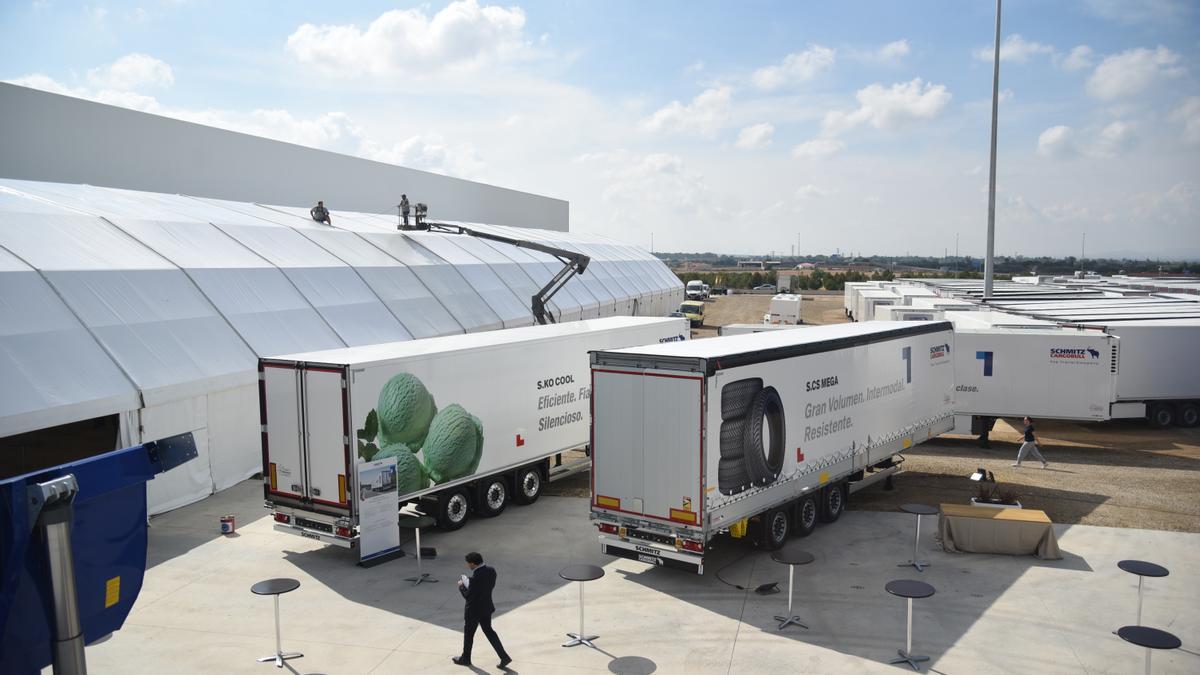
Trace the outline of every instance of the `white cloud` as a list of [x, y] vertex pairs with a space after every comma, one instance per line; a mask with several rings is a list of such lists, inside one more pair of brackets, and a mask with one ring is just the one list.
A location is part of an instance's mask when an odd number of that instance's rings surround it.
[[1192, 96], [1185, 99], [1183, 103], [1171, 113], [1170, 119], [1183, 125], [1183, 140], [1189, 144], [1200, 144], [1200, 96]]
[[873, 60], [881, 62], [893, 62], [898, 61], [910, 53], [910, 46], [906, 38], [886, 43], [872, 54]]
[[683, 72], [686, 74], [693, 74], [705, 71], [706, 65], [703, 60], [697, 60], [684, 68]]
[[999, 103], [1005, 103], [1013, 99], [1015, 95], [1011, 89], [1004, 89], [999, 92]]
[[468, 143], [449, 145], [439, 134], [414, 136], [386, 147], [364, 138], [357, 154], [367, 158], [413, 168], [466, 178], [474, 178], [482, 175], [485, 165], [474, 146]]
[[[1032, 57], [1044, 54], [1054, 54], [1053, 46], [1026, 40], [1019, 34], [1011, 34], [1000, 43], [1000, 60], [1021, 63], [1025, 63]], [[987, 62], [992, 62], [994, 57], [994, 46], [990, 46], [977, 48], [974, 53], [976, 59]]]
[[1104, 127], [1099, 133], [1095, 141], [1090, 149], [1092, 154], [1103, 157], [1109, 157], [1122, 154], [1131, 147], [1135, 140], [1136, 125], [1130, 122], [1122, 121], [1115, 121]]
[[980, 175], [983, 170], [983, 165], [976, 165], [964, 173], [965, 175], [972, 176]]
[[676, 100], [661, 108], [640, 122], [642, 130], [653, 132], [695, 132], [710, 137], [729, 122], [732, 96], [732, 88], [728, 86], [720, 86], [703, 91], [693, 99], [691, 103], [685, 105]]
[[912, 122], [931, 119], [937, 116], [953, 97], [944, 85], [925, 82], [919, 77], [908, 82], [894, 84], [887, 88], [878, 83], [867, 86], [855, 93], [860, 107], [850, 111], [829, 111], [823, 119], [823, 130], [826, 135], [835, 135], [852, 129], [862, 124], [869, 124], [877, 130], [892, 131], [903, 128]]
[[429, 75], [448, 70], [469, 70], [522, 55], [533, 49], [524, 36], [525, 14], [520, 7], [480, 6], [476, 0], [461, 0], [451, 3], [430, 17], [423, 8], [387, 11], [370, 23], [365, 30], [351, 24], [317, 26], [309, 23], [301, 25], [288, 37], [286, 49], [298, 61], [335, 75]]
[[1086, 85], [1087, 93], [1096, 98], [1108, 100], [1135, 95], [1144, 91], [1163, 80], [1178, 77], [1186, 71], [1179, 64], [1181, 57], [1162, 45], [1153, 50], [1142, 48], [1131, 49], [1105, 58], [1095, 70]]
[[632, 205], [645, 204], [688, 215], [729, 216], [726, 210], [716, 201], [713, 191], [700, 174], [690, 170], [681, 157], [665, 153], [638, 154], [625, 150], [581, 154], [575, 161], [599, 166], [606, 186], [601, 195], [604, 202], [625, 209]]
[[745, 127], [741, 130], [735, 143], [735, 147], [746, 150], [758, 149], [766, 147], [770, 145], [772, 141], [772, 136], [775, 129], [773, 125], [769, 123], [761, 123]]
[[1074, 138], [1074, 131], [1069, 127], [1062, 124], [1049, 128], [1042, 132], [1038, 138], [1037, 153], [1043, 157], [1054, 158], [1065, 158], [1073, 156], [1077, 153]]
[[828, 196], [832, 193], [829, 190], [813, 184], [807, 184], [798, 188], [795, 193], [796, 198], [803, 201]]
[[837, 153], [845, 148], [845, 144], [838, 140], [826, 138], [815, 138], [797, 145], [793, 148], [792, 153], [793, 157], [805, 159], [819, 159], [827, 157]]
[[821, 71], [832, 66], [835, 60], [835, 50], [819, 45], [810, 45], [803, 51], [788, 54], [780, 64], [768, 66], [755, 71], [752, 76], [752, 81], [758, 88], [769, 91], [811, 80]]
[[168, 64], [156, 58], [140, 53], [131, 53], [119, 58], [109, 65], [89, 70], [87, 78], [92, 86], [123, 91], [137, 90], [144, 87], [169, 86], [174, 83], [173, 71]]
[[1066, 57], [1061, 60], [1060, 64], [1063, 69], [1070, 71], [1076, 71], [1092, 67], [1093, 63], [1093, 50], [1087, 45], [1078, 45], [1071, 50]]

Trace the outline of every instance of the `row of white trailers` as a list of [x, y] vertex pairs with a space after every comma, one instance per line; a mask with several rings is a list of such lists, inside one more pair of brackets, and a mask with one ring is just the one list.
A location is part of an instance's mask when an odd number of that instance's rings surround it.
[[994, 418], [1009, 416], [1096, 421], [1145, 417], [1155, 427], [1196, 426], [1200, 421], [1200, 361], [1189, 355], [1200, 342], [1200, 298], [1110, 295], [1093, 289], [1068, 289], [1005, 283], [992, 302], [978, 301], [979, 281], [919, 284], [915, 282], [872, 282], [847, 284], [844, 303], [847, 314], [856, 320], [949, 321], [954, 326], [959, 349], [956, 358], [956, 431], [982, 433]]

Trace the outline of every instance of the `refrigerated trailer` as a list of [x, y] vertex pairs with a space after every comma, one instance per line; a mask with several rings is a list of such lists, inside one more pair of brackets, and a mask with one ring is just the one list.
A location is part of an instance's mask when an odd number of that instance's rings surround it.
[[897, 453], [953, 427], [953, 332], [948, 322], [862, 322], [597, 352], [592, 353], [592, 516], [603, 553], [703, 574], [705, 556], [719, 532], [750, 537], [769, 550], [781, 546], [790, 533], [810, 534], [819, 519], [837, 520], [851, 491], [887, 477], [897, 469]]
[[959, 329], [955, 329], [955, 412], [960, 415], [988, 417], [1024, 417], [1095, 421], [1111, 419], [1110, 407], [1115, 398], [1118, 363], [1118, 339], [1102, 332], [1060, 328], [1040, 329]]
[[446, 529], [462, 527], [472, 511], [487, 516], [498, 515], [510, 500], [528, 504], [537, 498], [546, 482], [573, 469], [587, 468], [588, 458], [551, 467], [550, 459], [570, 450], [585, 448], [589, 439], [589, 351], [688, 340], [689, 331], [685, 318], [615, 317], [320, 351], [259, 360], [264, 494], [278, 530], [349, 548], [356, 548], [360, 534], [359, 489], [356, 465], [393, 456], [399, 505], [416, 501]]
[[1086, 327], [1101, 330], [1119, 340], [1119, 360], [1112, 416], [1130, 418], [1145, 417], [1152, 426], [1162, 428], [1174, 425], [1193, 427], [1200, 423], [1200, 360], [1193, 354], [1200, 344], [1200, 319], [1166, 319], [1154, 321], [1114, 320], [1086, 323]]

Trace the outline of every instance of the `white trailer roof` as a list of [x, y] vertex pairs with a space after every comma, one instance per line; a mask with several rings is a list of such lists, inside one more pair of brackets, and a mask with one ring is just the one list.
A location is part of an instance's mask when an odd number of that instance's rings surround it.
[[567, 337], [594, 331], [660, 324], [676, 324], [684, 331], [685, 319], [668, 317], [636, 317], [620, 316], [555, 324], [539, 325], [508, 330], [456, 335], [412, 341], [350, 347], [282, 355], [274, 360], [347, 365], [382, 362], [450, 352], [477, 350], [499, 345], [506, 345]]
[[910, 321], [869, 321], [864, 322], [815, 326], [802, 330], [784, 330], [680, 342], [664, 343], [613, 350], [605, 353], [690, 358], [716, 359], [758, 351], [874, 336], [885, 337], [890, 334], [901, 334], [913, 330], [952, 330], [948, 322]]

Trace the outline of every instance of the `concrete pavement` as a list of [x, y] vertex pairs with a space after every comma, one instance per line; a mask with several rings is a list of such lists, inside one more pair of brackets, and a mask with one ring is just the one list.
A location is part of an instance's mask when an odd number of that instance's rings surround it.
[[[511, 673], [757, 673], [898, 672], [886, 663], [905, 642], [905, 603], [882, 590], [891, 578], [920, 578], [936, 587], [937, 595], [914, 604], [914, 652], [930, 655], [929, 673], [1139, 673], [1145, 653], [1110, 633], [1135, 619], [1137, 579], [1115, 568], [1121, 558], [1146, 558], [1170, 568], [1171, 576], [1146, 582], [1144, 623], [1168, 630], [1183, 639], [1183, 650], [1154, 654], [1155, 673], [1200, 673], [1200, 534], [1057, 525], [1064, 561], [941, 553], [933, 539], [935, 518], [924, 519], [922, 555], [934, 564], [923, 573], [895, 566], [911, 556], [913, 517], [902, 513], [848, 512], [840, 521], [792, 543], [816, 554], [816, 563], [797, 568], [796, 611], [812, 629], [776, 630], [772, 616], [786, 611], [787, 569], [742, 543], [724, 539], [707, 560], [703, 578], [600, 555], [585, 499], [547, 496], [528, 508], [512, 506], [497, 519], [476, 519], [457, 533], [423, 533], [423, 545], [437, 547], [439, 556], [424, 566], [442, 581], [413, 588], [401, 580], [416, 569], [412, 557], [361, 570], [354, 553], [274, 531], [257, 482], [251, 480], [199, 503], [151, 520], [150, 563], [143, 590], [123, 630], [86, 650], [92, 673], [273, 673], [253, 660], [274, 650], [271, 600], [249, 594], [253, 582], [280, 575], [300, 579], [301, 589], [281, 597], [283, 649], [306, 654], [288, 664], [298, 673], [466, 672], [448, 661], [461, 647], [462, 601], [452, 582], [464, 571], [463, 554], [476, 549], [499, 571], [494, 624], [514, 659]], [[587, 632], [600, 634], [596, 650], [559, 646], [578, 625], [578, 588], [558, 578], [558, 569], [575, 561], [603, 565], [607, 576], [585, 587]], [[495, 656], [481, 633], [475, 643], [476, 672], [498, 672]], [[749, 587], [777, 580], [785, 593], [762, 597], [718, 581], [717, 572], [728, 582]], [[218, 518], [228, 512], [238, 515], [238, 536], [219, 535]]]

